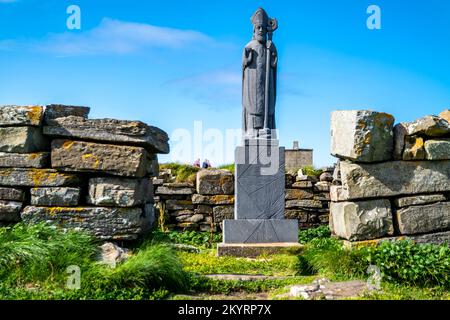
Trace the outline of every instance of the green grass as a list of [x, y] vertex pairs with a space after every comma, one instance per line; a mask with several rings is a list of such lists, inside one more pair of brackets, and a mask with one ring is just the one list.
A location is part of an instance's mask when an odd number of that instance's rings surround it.
[[366, 293], [365, 295], [361, 297], [361, 300], [450, 300], [450, 291], [446, 290], [441, 287], [424, 288], [411, 286], [401, 285], [394, 284], [386, 282], [382, 284], [381, 292], [374, 291]]
[[305, 175], [319, 177], [323, 172], [323, 170], [314, 168], [313, 166], [305, 166], [303, 167], [302, 168], [303, 172]]
[[88, 266], [97, 253], [97, 247], [91, 237], [83, 233], [73, 231], [63, 232], [49, 226], [42, 224], [29, 226], [17, 223], [14, 227], [0, 228], [0, 279], [7, 283], [13, 283], [17, 285], [21, 285], [35, 281], [60, 281], [67, 267], [71, 265], [77, 265], [81, 267]]
[[227, 170], [233, 173], [235, 173], [235, 164], [226, 164], [221, 166], [220, 165], [219, 169]]
[[[167, 245], [161, 244], [147, 244], [132, 252], [132, 256], [115, 268], [111, 268], [98, 263], [96, 259], [98, 252], [97, 245], [89, 235], [76, 231], [64, 232], [47, 225], [42, 224], [31, 226], [19, 224], [11, 228], [0, 228], [0, 299], [152, 299], [166, 296], [170, 292], [185, 292], [189, 285], [189, 279], [175, 251]], [[81, 272], [81, 288], [77, 290], [70, 290], [66, 285], [69, 275], [65, 272], [69, 265], [75, 265], [79, 267]]]
[[220, 233], [203, 232], [193, 231], [185, 231], [181, 232], [175, 231], [170, 231], [164, 232], [160, 230], [155, 230], [148, 236], [147, 241], [155, 243], [170, 243], [190, 245], [195, 246], [199, 248], [215, 248], [217, 243], [222, 242], [222, 234]]
[[172, 173], [172, 175], [176, 178], [176, 182], [188, 182], [195, 183], [196, 177], [197, 172], [201, 170], [200, 168], [185, 164], [175, 163], [169, 163], [165, 164], [160, 164], [160, 169], [171, 169]]
[[356, 278], [367, 279], [367, 268], [372, 265], [380, 269], [383, 281], [396, 284], [419, 287], [431, 287], [438, 286], [445, 289], [450, 289], [450, 248], [446, 245], [439, 246], [435, 245], [424, 245], [414, 244], [409, 241], [385, 242], [375, 247], [365, 247], [354, 249], [345, 249], [339, 240], [331, 239], [315, 239], [310, 242], [300, 258], [301, 269], [308, 274], [324, 274], [337, 280]]
[[223, 294], [229, 294], [237, 292], [254, 293], [265, 292], [269, 292], [282, 289], [290, 285], [307, 284], [312, 282], [317, 277], [293, 277], [285, 279], [275, 279], [261, 280], [247, 281], [225, 280], [220, 280], [212, 279], [200, 276], [191, 278], [191, 289], [196, 293]]
[[[366, 293], [361, 299], [450, 299], [450, 250], [447, 246], [418, 245], [405, 241], [392, 243], [386, 242], [377, 247], [350, 249], [345, 249], [340, 241], [329, 237], [329, 229], [325, 227], [299, 232], [299, 239], [307, 247], [300, 256], [282, 255], [262, 256], [257, 259], [226, 257], [217, 257], [214, 249], [208, 249], [221, 239], [211, 234], [195, 232], [173, 233], [152, 232], [148, 239], [133, 249], [129, 258], [114, 269], [96, 262], [98, 243], [85, 233], [74, 231], [65, 232], [43, 224], [31, 226], [20, 224], [13, 227], [0, 228], [0, 299], [166, 299], [178, 293], [203, 293], [212, 295], [250, 293], [268, 293], [272, 299], [287, 291], [286, 286], [311, 283], [316, 277], [326, 277], [334, 281], [354, 279], [367, 280], [367, 266], [377, 265], [382, 273], [382, 291]], [[286, 278], [249, 281], [232, 281], [206, 278], [206, 274], [238, 274], [276, 276]], [[70, 265], [78, 265], [81, 270], [81, 289], [72, 291], [65, 286], [68, 276], [66, 269]], [[200, 254], [173, 250], [169, 243], [189, 244], [202, 248]]]
[[318, 178], [323, 172], [323, 170], [319, 169], [317, 169], [313, 166], [305, 166], [301, 167], [294, 168], [285, 171], [292, 173], [297, 173], [300, 169], [302, 170], [304, 175], [313, 176]]
[[238, 274], [257, 275], [280, 276], [296, 276], [299, 272], [299, 261], [296, 256], [284, 255], [263, 256], [258, 259], [252, 259], [229, 257], [217, 257], [215, 250], [207, 250], [200, 253], [194, 253], [180, 252], [179, 255], [186, 271], [198, 274]]
[[299, 231], [299, 235], [298, 240], [299, 238], [299, 243], [303, 244], [307, 244], [315, 239], [323, 239], [330, 238], [331, 234], [331, 232], [329, 226], [320, 226], [320, 227], [304, 230]]

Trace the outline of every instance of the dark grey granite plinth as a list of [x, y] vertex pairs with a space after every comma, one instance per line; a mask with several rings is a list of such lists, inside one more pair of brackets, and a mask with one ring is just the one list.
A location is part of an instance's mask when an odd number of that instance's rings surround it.
[[236, 163], [235, 198], [235, 219], [284, 219], [285, 199], [285, 166], [284, 147], [279, 147], [278, 140], [252, 139], [254, 140], [245, 140], [245, 146], [237, 147], [235, 154]]
[[229, 245], [237, 244], [246, 245], [293, 243], [298, 243], [298, 220], [285, 220], [284, 216], [285, 204], [285, 167], [284, 148], [279, 146], [278, 140], [264, 139], [245, 140], [244, 146], [236, 148], [235, 215], [235, 220], [224, 220], [223, 225], [223, 247], [230, 251]]
[[282, 242], [293, 243], [298, 243], [298, 224], [297, 220], [267, 219], [246, 219], [244, 220], [224, 220], [223, 225], [223, 242], [227, 244], [234, 243], [278, 243]]

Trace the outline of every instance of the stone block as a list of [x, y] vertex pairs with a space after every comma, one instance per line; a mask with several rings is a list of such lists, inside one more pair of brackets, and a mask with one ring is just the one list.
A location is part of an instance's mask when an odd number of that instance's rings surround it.
[[400, 198], [396, 199], [395, 200], [394, 202], [397, 208], [401, 208], [416, 205], [420, 205], [432, 203], [445, 201], [447, 200], [444, 194], [432, 194], [430, 195], [421, 195], [405, 197]]
[[340, 160], [338, 160], [335, 166], [333, 173], [333, 178], [332, 185], [341, 185], [341, 181], [340, 164]]
[[450, 123], [450, 109], [446, 109], [448, 110], [445, 110], [439, 114], [439, 117], [445, 120]]
[[317, 182], [314, 186], [314, 192], [328, 192], [330, 191], [331, 183], [329, 182], [320, 181], [322, 182]]
[[6, 200], [22, 202], [25, 200], [25, 193], [23, 190], [15, 188], [10, 188], [0, 187], [0, 200]]
[[31, 205], [38, 206], [58, 206], [65, 207], [76, 206], [79, 204], [80, 194], [80, 188], [62, 187], [49, 187], [47, 188], [33, 188], [30, 190], [31, 198]]
[[292, 188], [305, 189], [312, 189], [313, 185], [311, 181], [298, 181], [292, 184]]
[[198, 223], [188, 222], [181, 222], [183, 223], [179, 223], [175, 226], [179, 229], [183, 231], [192, 230], [197, 230], [199, 229], [199, 225]]
[[193, 183], [189, 182], [173, 182], [169, 183], [164, 183], [163, 186], [168, 188], [175, 189], [180, 189], [189, 188], [193, 189], [192, 191], [194, 191], [194, 188], [195, 188]]
[[331, 225], [333, 234], [351, 241], [366, 240], [390, 236], [394, 234], [393, 218], [390, 201], [383, 199], [378, 200], [374, 200], [354, 202], [331, 203], [330, 213], [332, 222]]
[[193, 215], [189, 218], [188, 218], [186, 222], [198, 223], [202, 221], [203, 219], [204, 221], [204, 216], [201, 214], [195, 214]]
[[156, 187], [162, 186], [164, 184], [164, 180], [159, 178], [153, 178], [153, 186]]
[[216, 224], [222, 223], [223, 220], [229, 219], [233, 219], [234, 217], [234, 207], [232, 206], [217, 206], [213, 208], [213, 219]]
[[324, 201], [329, 201], [331, 200], [330, 193], [326, 192], [322, 193], [319, 193], [315, 194], [313, 199], [315, 200]]
[[22, 219], [25, 223], [34, 224], [42, 222], [46, 222], [54, 224], [64, 229], [78, 229], [83, 230], [91, 234], [97, 239], [109, 241], [113, 240], [117, 241], [136, 240], [143, 232], [145, 224], [145, 220], [142, 208], [122, 208], [100, 207], [44, 207], [26, 206], [21, 214]]
[[51, 155], [52, 167], [62, 171], [77, 172], [82, 172], [107, 173], [113, 175], [131, 177], [143, 177], [146, 173], [147, 151], [140, 147], [120, 146], [79, 141], [63, 140], [53, 140]]
[[217, 169], [205, 169], [197, 172], [197, 193], [204, 195], [219, 195], [223, 194], [230, 195], [234, 194], [234, 175], [230, 171]]
[[407, 161], [412, 160], [424, 160], [425, 158], [425, 145], [424, 141], [422, 137], [414, 136], [406, 136], [405, 139], [405, 144], [403, 154], [403, 160]]
[[246, 140], [246, 145], [242, 147], [237, 147], [235, 154], [236, 164], [235, 168], [236, 180], [236, 192], [235, 219], [284, 219], [285, 195], [285, 163], [284, 148], [279, 147], [277, 140]]
[[410, 123], [406, 123], [405, 125], [407, 129], [407, 135], [411, 136], [412, 135], [421, 135], [429, 137], [439, 137], [444, 136], [450, 134], [450, 123], [444, 119], [436, 116], [426, 116], [415, 121]]
[[286, 206], [284, 206], [288, 209], [295, 208], [322, 208], [323, 206], [321, 201], [313, 200], [288, 200], [290, 201], [286, 201]]
[[425, 145], [426, 159], [435, 161], [438, 160], [450, 160], [450, 139], [441, 139], [439, 140], [429, 140], [425, 142]]
[[43, 136], [41, 128], [37, 127], [0, 127], [0, 152], [19, 153], [30, 153], [42, 151], [47, 151], [49, 148], [49, 142], [46, 137]]
[[109, 119], [92, 119], [88, 120], [81, 117], [67, 116], [69, 117], [59, 118], [51, 121], [51, 125], [44, 127], [44, 134], [53, 137], [67, 138], [75, 140], [88, 140], [118, 144], [133, 145], [140, 146], [147, 149], [152, 153], [158, 153], [169, 154], [168, 134], [159, 128], [149, 126], [141, 121], [129, 121]]
[[234, 199], [235, 199], [233, 195], [224, 195], [206, 196], [197, 194], [193, 194], [192, 196], [192, 200], [193, 204], [215, 205], [227, 205], [234, 204]]
[[0, 168], [13, 168], [11, 167], [20, 168], [42, 168], [49, 167], [50, 163], [50, 155], [48, 152], [32, 153], [10, 153], [0, 152]]
[[244, 220], [224, 220], [223, 225], [223, 239], [224, 243], [280, 243], [284, 242], [293, 243], [298, 242], [298, 222], [295, 220], [273, 219], [248, 219]]
[[194, 206], [191, 200], [184, 200], [170, 199], [166, 201], [166, 209], [169, 210], [193, 210], [194, 208]]
[[44, 111], [42, 106], [0, 106], [0, 126], [40, 126], [42, 122], [43, 118], [43, 113]]
[[285, 213], [285, 218], [288, 219], [295, 219], [299, 222], [304, 223], [308, 222], [309, 211], [299, 210], [286, 210]]
[[21, 202], [11, 201], [2, 201], [4, 200], [0, 201], [0, 221], [3, 222], [19, 222], [20, 220], [20, 212], [22, 207], [22, 203]]
[[285, 192], [285, 199], [288, 200], [294, 200], [311, 199], [315, 196], [314, 195], [312, 191], [303, 189], [286, 189]]
[[89, 192], [87, 198], [87, 203], [95, 206], [132, 207], [142, 205], [148, 202], [153, 202], [153, 190], [150, 178], [136, 179], [106, 178], [91, 178], [89, 181]]
[[189, 187], [183, 188], [174, 188], [163, 186], [161, 186], [156, 189], [155, 195], [166, 196], [189, 196], [193, 194], [194, 194], [194, 189]]
[[190, 210], [179, 210], [181, 211], [176, 211], [172, 213], [171, 212], [171, 216], [174, 216], [176, 221], [179, 222], [191, 222], [190, 219], [194, 214], [194, 211]]
[[372, 164], [358, 164], [347, 162], [341, 162], [340, 167], [341, 167], [342, 187], [332, 190], [332, 199], [336, 199], [336, 194], [333, 194], [338, 190], [339, 194], [338, 199], [340, 201], [370, 198], [389, 197], [420, 194], [446, 192], [450, 190], [450, 161], [393, 161], [384, 163]]
[[195, 211], [197, 213], [207, 215], [211, 215], [213, 212], [213, 207], [208, 205], [198, 205]]
[[397, 124], [394, 128], [395, 143], [394, 150], [394, 159], [399, 160], [403, 159], [402, 155], [405, 148], [405, 140], [407, 136], [411, 136], [440, 137], [450, 134], [450, 126], [449, 122], [442, 118], [434, 116], [426, 116], [415, 121], [408, 123], [401, 123]]
[[358, 162], [377, 162], [390, 160], [392, 156], [393, 144], [393, 130], [394, 118], [389, 114], [363, 110], [357, 111], [336, 111], [331, 113], [331, 153], [335, 156], [339, 158], [347, 159]]
[[75, 174], [67, 173], [62, 173], [52, 169], [37, 169], [15, 168], [0, 169], [0, 186], [9, 186], [16, 187], [14, 186], [35, 187], [48, 187], [71, 186], [79, 184], [79, 178]]
[[185, 219], [190, 217], [194, 215], [194, 210], [190, 210], [184, 209], [185, 210], [180, 210], [170, 211], [170, 216], [175, 218], [178, 221], [184, 221]]
[[439, 202], [439, 203], [417, 206], [413, 206], [397, 210], [396, 214], [399, 232], [406, 235], [413, 234], [429, 233], [432, 232], [450, 230], [450, 202]]
[[333, 174], [329, 172], [324, 172], [319, 176], [319, 180], [322, 182], [332, 182], [333, 180]]
[[91, 109], [89, 107], [77, 106], [60, 105], [56, 104], [46, 105], [44, 115], [44, 120], [46, 124], [51, 124], [51, 121], [60, 118], [64, 118], [69, 116], [80, 117], [86, 120]]
[[409, 240], [416, 244], [432, 244], [437, 245], [448, 244], [450, 247], [450, 231], [446, 231], [444, 232], [440, 232], [428, 234], [412, 235], [405, 235], [393, 237], [389, 237], [378, 239], [369, 240], [361, 241], [354, 242], [344, 241], [344, 246], [347, 248], [353, 248], [370, 247], [377, 246], [387, 241], [392, 242]]
[[331, 201], [336, 202], [344, 201], [349, 200], [344, 197], [344, 193], [343, 188], [342, 186], [331, 186], [330, 189], [330, 195]]

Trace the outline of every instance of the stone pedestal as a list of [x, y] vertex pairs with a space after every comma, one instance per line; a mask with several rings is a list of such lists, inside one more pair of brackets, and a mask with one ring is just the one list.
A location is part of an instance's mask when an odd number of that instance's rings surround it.
[[251, 244], [274, 243], [298, 243], [298, 222], [294, 220], [285, 220], [284, 216], [285, 204], [285, 167], [284, 148], [279, 146], [278, 140], [256, 139], [252, 140], [245, 140], [244, 146], [237, 147], [235, 155], [236, 163], [235, 172], [236, 176], [235, 183], [235, 220], [225, 220], [223, 226], [224, 244]]

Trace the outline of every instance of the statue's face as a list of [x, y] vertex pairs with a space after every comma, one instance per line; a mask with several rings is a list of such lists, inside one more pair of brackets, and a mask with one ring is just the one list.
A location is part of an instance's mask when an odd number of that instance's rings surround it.
[[254, 29], [254, 36], [257, 41], [262, 42], [266, 40], [267, 29], [265, 26], [259, 25], [261, 26], [255, 26]]

